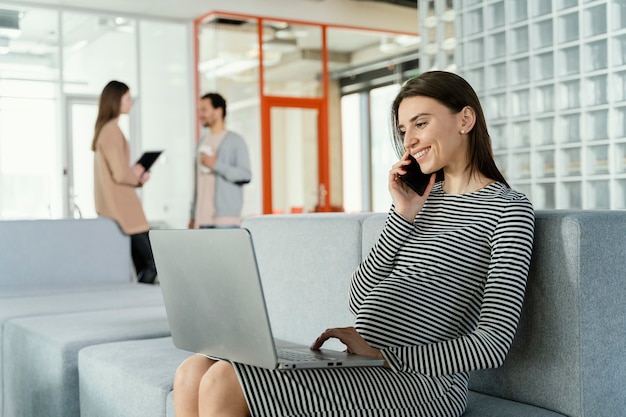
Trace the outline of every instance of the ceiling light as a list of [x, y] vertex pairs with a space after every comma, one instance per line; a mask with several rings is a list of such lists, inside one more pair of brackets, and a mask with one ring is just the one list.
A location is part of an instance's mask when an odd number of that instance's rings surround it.
[[99, 26], [105, 28], [113, 30], [120, 32], [124, 32], [129, 33], [133, 32], [133, 20], [122, 17], [114, 17], [116, 18], [108, 17], [99, 17]]
[[395, 40], [399, 45], [404, 46], [408, 46], [419, 45], [421, 42], [421, 36], [403, 35], [399, 35], [395, 37]]
[[289, 24], [286, 22], [273, 21], [269, 23], [269, 26], [274, 28], [278, 30], [285, 29], [289, 27]]
[[285, 39], [274, 39], [263, 43], [263, 51], [276, 51], [284, 53], [292, 52], [297, 50], [298, 48], [297, 44], [295, 40]]
[[20, 36], [21, 32], [19, 25], [20, 17], [20, 12], [13, 10], [0, 9], [0, 36], [11, 38], [16, 38]]
[[276, 38], [281, 39], [285, 39], [289, 40], [298, 38], [302, 38], [307, 36], [307, 31], [303, 29], [296, 29], [291, 26], [286, 27], [286, 28], [278, 30], [275, 34]]
[[399, 49], [400, 45], [396, 43], [394, 39], [389, 37], [383, 37], [379, 45], [379, 50], [384, 53], [390, 53], [395, 51]]

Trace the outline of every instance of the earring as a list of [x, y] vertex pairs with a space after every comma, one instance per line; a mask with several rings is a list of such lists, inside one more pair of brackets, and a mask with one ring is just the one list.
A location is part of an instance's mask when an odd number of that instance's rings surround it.
[[461, 134], [465, 134], [465, 130], [461, 130], [460, 134], [461, 132]]

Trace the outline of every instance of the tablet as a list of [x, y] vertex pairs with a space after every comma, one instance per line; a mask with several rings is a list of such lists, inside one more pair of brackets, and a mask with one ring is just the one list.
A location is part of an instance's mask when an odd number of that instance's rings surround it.
[[142, 165], [146, 171], [148, 171], [163, 151], [147, 151], [149, 152], [144, 152], [143, 154], [136, 163]]

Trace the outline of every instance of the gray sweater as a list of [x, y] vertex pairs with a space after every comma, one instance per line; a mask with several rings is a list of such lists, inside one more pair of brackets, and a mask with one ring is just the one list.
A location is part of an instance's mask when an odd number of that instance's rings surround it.
[[[217, 150], [217, 161], [213, 169], [215, 176], [215, 189], [214, 202], [216, 213], [216, 217], [240, 217], [243, 204], [243, 185], [251, 182], [251, 173], [248, 149], [244, 139], [238, 134], [229, 130]], [[191, 209], [191, 218], [195, 218], [195, 212], [197, 193], [197, 187], [194, 185], [194, 196]]]

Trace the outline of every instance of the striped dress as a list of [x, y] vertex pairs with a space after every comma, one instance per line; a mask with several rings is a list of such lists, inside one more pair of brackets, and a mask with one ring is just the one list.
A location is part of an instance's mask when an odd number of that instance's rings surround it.
[[512, 342], [520, 316], [531, 255], [534, 227], [534, 211], [526, 196], [496, 182], [474, 193], [449, 195], [443, 192], [441, 183], [436, 183], [423, 209], [412, 225], [391, 209], [378, 242], [352, 276], [349, 307], [356, 316], [355, 327], [369, 344], [381, 350], [391, 368], [346, 368], [286, 371], [267, 370], [237, 363], [233, 364], [240, 380], [253, 417], [304, 416], [379, 416], [436, 417], [459, 416], [465, 411], [469, 371], [500, 366]]

